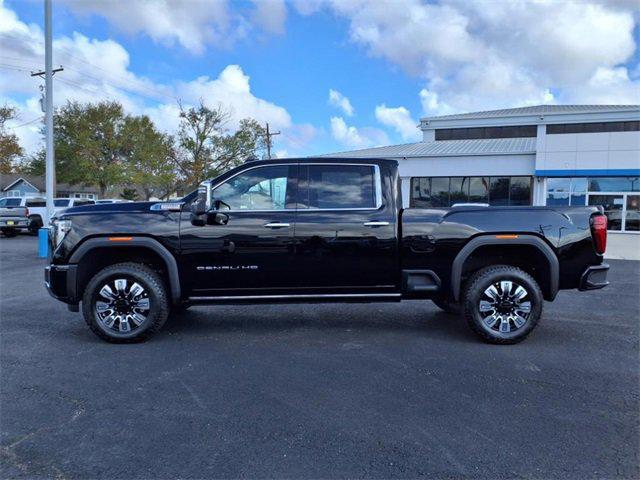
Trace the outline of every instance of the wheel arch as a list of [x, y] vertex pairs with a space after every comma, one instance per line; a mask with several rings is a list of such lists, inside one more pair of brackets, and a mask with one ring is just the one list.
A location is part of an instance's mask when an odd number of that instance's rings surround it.
[[[80, 292], [97, 270], [109, 265], [126, 261], [141, 261], [145, 263], [150, 262], [161, 267], [166, 276], [171, 300], [174, 305], [179, 304], [181, 297], [181, 287], [178, 266], [175, 258], [165, 246], [155, 239], [147, 237], [129, 237], [124, 241], [114, 241], [107, 238], [101, 237], [86, 240], [74, 251], [69, 260], [69, 264], [76, 264], [73, 297], [78, 300]], [[107, 260], [101, 255], [113, 252], [112, 256]]]
[[[451, 273], [451, 294], [455, 302], [459, 302], [465, 268], [473, 257], [474, 253], [493, 250], [495, 252], [504, 251], [511, 260], [505, 261], [501, 259], [497, 263], [506, 263], [518, 267], [525, 265], [532, 265], [532, 261], [537, 262], [542, 262], [544, 271], [533, 275], [541, 286], [545, 300], [554, 300], [559, 288], [559, 262], [556, 254], [549, 244], [538, 236], [527, 234], [492, 234], [474, 237], [460, 250], [453, 261]], [[488, 261], [481, 260], [476, 263], [481, 267], [488, 266], [494, 262], [490, 261], [494, 256], [488, 255]], [[533, 253], [533, 256], [520, 255], [520, 260], [516, 259], [512, 252], [519, 252], [523, 253], [528, 252]]]

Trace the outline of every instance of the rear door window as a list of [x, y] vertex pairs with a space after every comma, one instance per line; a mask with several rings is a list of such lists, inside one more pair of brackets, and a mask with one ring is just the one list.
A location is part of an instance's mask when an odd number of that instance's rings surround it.
[[301, 190], [299, 208], [320, 209], [330, 210], [337, 209], [373, 209], [377, 208], [378, 187], [375, 182], [379, 181], [374, 165], [349, 165], [330, 164], [326, 165], [310, 165], [300, 169], [304, 186]]

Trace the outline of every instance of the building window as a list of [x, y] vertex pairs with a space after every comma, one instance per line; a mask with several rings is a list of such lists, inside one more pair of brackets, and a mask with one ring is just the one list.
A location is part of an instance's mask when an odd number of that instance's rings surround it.
[[428, 208], [449, 207], [458, 203], [488, 203], [493, 206], [506, 206], [531, 205], [532, 195], [532, 177], [523, 176], [521, 177], [412, 177], [411, 182], [411, 191], [410, 206], [417, 208]]
[[624, 122], [607, 122], [585, 123], [563, 124], [552, 124], [546, 126], [546, 134], [563, 134], [586, 133], [614, 132], [631, 131], [640, 131], [640, 121], [626, 121]]
[[640, 231], [640, 195], [626, 194], [627, 200], [625, 205], [626, 209], [625, 216], [625, 231]]
[[594, 177], [590, 178], [577, 177], [573, 178], [547, 178], [547, 205], [552, 206], [562, 205], [569, 206], [580, 206], [589, 205], [602, 206], [608, 218], [608, 231], [614, 231], [631, 232], [640, 231], [640, 193], [635, 193], [640, 191], [640, 177]]
[[461, 128], [439, 129], [435, 130], [435, 140], [452, 140], [475, 139], [517, 138], [530, 137], [537, 137], [537, 125], [527, 125], [525, 126], [508, 126], [486, 127]]

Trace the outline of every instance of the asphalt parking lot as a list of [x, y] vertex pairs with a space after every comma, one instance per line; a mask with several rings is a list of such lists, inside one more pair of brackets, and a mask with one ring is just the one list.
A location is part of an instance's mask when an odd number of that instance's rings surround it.
[[561, 292], [555, 304], [548, 304], [541, 324], [528, 340], [516, 346], [493, 346], [479, 343], [461, 320], [442, 313], [429, 302], [406, 302], [401, 304], [199, 307], [171, 320], [161, 333], [143, 345], [109, 345], [94, 337], [80, 317], [49, 297], [42, 284], [44, 261], [36, 257], [36, 238], [22, 236], [0, 240], [1, 478], [345, 478], [637, 478], [639, 474], [639, 412], [640, 262], [612, 261], [611, 287], [591, 293]]

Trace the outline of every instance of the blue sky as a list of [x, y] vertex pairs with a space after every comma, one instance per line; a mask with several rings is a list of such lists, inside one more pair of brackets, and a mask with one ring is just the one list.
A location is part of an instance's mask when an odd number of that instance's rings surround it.
[[[413, 0], [384, 2], [315, 0], [285, 2], [281, 0], [232, 2], [195, 0], [154, 1], [54, 0], [54, 62], [66, 66], [56, 83], [56, 104], [72, 99], [88, 102], [106, 98], [120, 100], [128, 111], [147, 114], [163, 129], [170, 132], [177, 126], [177, 98], [190, 105], [201, 99], [212, 105], [222, 103], [233, 111], [230, 127], [242, 117], [251, 116], [284, 132], [274, 142], [279, 156], [308, 155], [420, 140], [417, 122], [422, 116], [545, 103], [638, 103], [640, 69], [637, 45], [639, 36], [637, 3], [624, 0], [505, 2], [451, 0], [432, 2]], [[28, 150], [38, 148], [38, 122], [17, 126], [39, 117], [37, 101], [39, 80], [29, 78], [28, 71], [42, 67], [43, 1], [0, 0], [0, 100], [15, 105], [22, 113], [13, 126]]]

